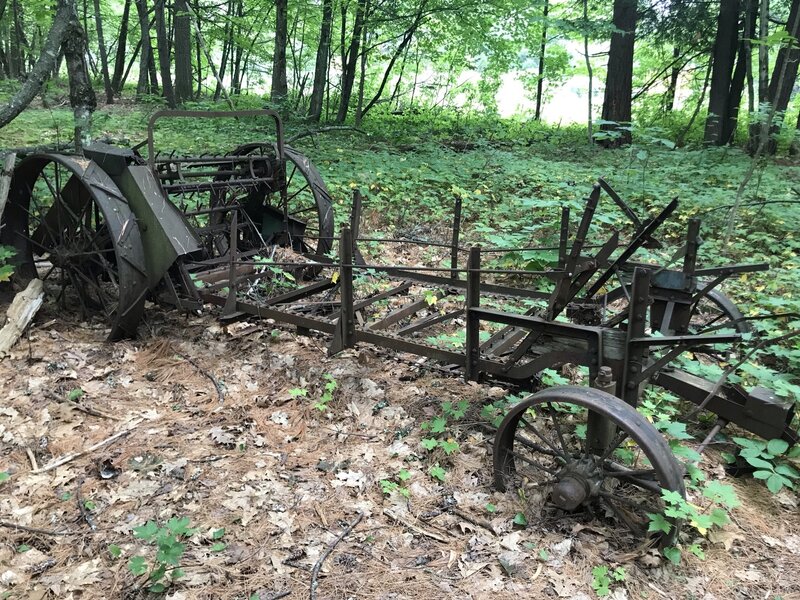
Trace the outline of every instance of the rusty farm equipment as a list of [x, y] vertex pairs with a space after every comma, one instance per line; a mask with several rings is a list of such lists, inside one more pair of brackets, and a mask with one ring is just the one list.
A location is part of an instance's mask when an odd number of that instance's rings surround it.
[[[495, 432], [493, 478], [498, 490], [513, 490], [544, 514], [585, 512], [620, 525], [620, 541], [665, 545], [673, 543], [680, 524], [672, 521], [668, 531], [648, 533], [648, 515], [663, 510], [662, 489], [684, 494], [684, 469], [659, 431], [635, 409], [647, 384], [657, 385], [718, 416], [702, 447], [729, 423], [767, 439], [799, 440], [792, 426], [795, 404], [760, 386], [748, 391], [723, 379], [713, 382], [674, 367], [678, 356], [690, 350], [698, 361], [729, 360], [750, 324], [718, 287], [729, 276], [768, 268], [763, 263], [699, 268], [700, 221], [690, 219], [684, 243], [665, 266], [633, 261], [637, 250], [661, 246], [654, 235], [678, 206], [674, 199], [654, 218], [642, 221], [603, 179], [593, 189], [576, 225], [563, 208], [555, 266], [537, 271], [482, 266], [501, 252], [527, 250], [459, 246], [460, 202], [456, 208], [451, 242], [438, 244], [451, 255], [449, 267], [369, 264], [358, 251], [358, 242], [413, 243], [405, 240], [358, 238], [362, 198], [356, 192], [350, 223], [335, 237], [331, 198], [318, 172], [304, 156], [284, 144], [280, 118], [270, 110], [232, 113], [159, 112], [150, 119], [146, 159], [133, 150], [98, 144], [87, 148], [84, 156], [40, 154], [24, 158], [15, 169], [0, 242], [16, 247], [18, 278], [43, 277], [58, 304], [109, 319], [111, 340], [134, 334], [147, 298], [163, 299], [187, 311], [218, 305], [223, 319], [261, 318], [329, 335], [331, 354], [363, 343], [431, 359], [443, 369], [476, 381], [491, 379], [526, 390], [536, 389], [542, 370], [568, 364], [585, 367], [590, 387], [560, 386], [540, 390], [512, 407]], [[277, 142], [244, 144], [222, 156], [182, 156], [154, 151], [155, 123], [168, 115], [175, 118], [265, 117], [274, 120]], [[599, 246], [586, 244], [594, 214], [604, 191], [631, 221], [633, 232], [624, 242], [617, 231]]]

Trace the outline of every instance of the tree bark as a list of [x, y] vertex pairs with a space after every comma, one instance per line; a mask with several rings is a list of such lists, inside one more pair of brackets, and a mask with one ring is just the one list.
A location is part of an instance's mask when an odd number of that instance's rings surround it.
[[115, 93], [121, 93], [123, 84], [123, 76], [125, 72], [127, 41], [130, 13], [131, 0], [125, 0], [118, 36], [117, 48], [111, 85], [112, 89]]
[[106, 104], [113, 104], [114, 98], [114, 93], [109, 72], [107, 51], [103, 32], [102, 19], [100, 11], [100, 0], [94, 0], [93, 5], [94, 5], [95, 19], [98, 46], [101, 63], [101, 71], [106, 99]]
[[741, 38], [738, 43], [737, 60], [732, 77], [726, 113], [723, 123], [723, 145], [733, 143], [737, 128], [739, 112], [747, 76], [748, 66], [751, 62], [751, 57], [747, 40], [755, 35], [755, 30], [747, 29], [756, 23], [753, 19], [749, 18], [752, 3], [747, 2], [745, 6], [745, 14], [742, 21], [743, 29]]
[[613, 147], [631, 143], [631, 133], [629, 128], [617, 129], [618, 126], [630, 126], [631, 117], [632, 75], [636, 23], [637, 17], [637, 0], [614, 0], [613, 23], [617, 31], [612, 33], [602, 114], [603, 121], [613, 121], [618, 125], [604, 124], [601, 129], [609, 131], [618, 131], [619, 136], [607, 138], [601, 142], [605, 147]]
[[332, 20], [332, 0], [323, 0], [322, 15], [322, 21], [320, 31], [320, 35], [316, 58], [313, 84], [309, 108], [309, 116], [312, 121], [319, 122], [321, 115], [329, 62], [331, 38]]
[[[763, 145], [763, 151], [768, 154], [774, 154], [777, 148], [777, 141], [774, 137], [779, 133], [783, 119], [796, 79], [800, 57], [800, 50], [795, 41], [791, 44], [782, 46], [778, 52], [767, 94], [767, 101], [776, 117], [770, 120], [768, 134], [769, 138]], [[793, 0], [787, 23], [787, 33], [796, 40], [800, 34], [800, 0]], [[749, 150], [754, 153], [762, 143], [761, 136], [764, 135], [765, 128], [756, 123], [750, 129]]]
[[176, 102], [181, 103], [192, 98], [193, 91], [192, 78], [192, 49], [190, 24], [186, 0], [175, 0], [174, 29], [175, 92]]
[[[593, 142], [593, 87], [593, 71], [589, 51], [589, 35], [588, 31], [584, 31], [583, 39], [584, 45], [584, 57], [588, 75], [587, 114], [587, 126], [588, 144], [591, 146]], [[588, 0], [583, 0], [582, 6], [583, 10], [583, 18], [584, 26], [588, 26]]]
[[758, 68], [759, 72], [758, 91], [759, 104], [766, 102], [768, 97], [769, 77], [769, 49], [765, 41], [769, 32], [769, 0], [761, 0], [759, 7], [759, 38], [762, 43], [759, 44], [758, 59]]
[[713, 64], [711, 82], [709, 93], [708, 115], [706, 120], [704, 138], [705, 143], [719, 146], [725, 144], [727, 140], [724, 134], [726, 117], [729, 113], [728, 107], [738, 34], [739, 0], [721, 0], [720, 9], [717, 22], [717, 29], [713, 52]]
[[339, 107], [336, 119], [336, 123], [343, 123], [347, 116], [352, 90], [354, 83], [360, 44], [365, 5], [367, 0], [358, 0], [353, 32], [349, 48], [347, 52], [347, 62], [344, 69], [342, 79], [342, 87]]
[[141, 43], [139, 77], [137, 87], [137, 98], [157, 90], [151, 88], [152, 77], [150, 73], [151, 65], [153, 62], [153, 55], [152, 44], [150, 36], [150, 23], [148, 17], [147, 0], [134, 0], [136, 6], [140, 29]]
[[97, 106], [95, 94], [91, 86], [86, 58], [86, 34], [78, 18], [77, 13], [73, 11], [70, 16], [68, 29], [63, 42], [63, 49], [69, 77], [70, 103], [72, 107], [75, 125], [74, 130], [74, 137], [76, 152], [82, 153], [83, 149], [91, 140], [91, 126], [92, 114]]
[[157, 39], [157, 46], [159, 61], [160, 72], [162, 83], [163, 94], [170, 108], [176, 108], [176, 101], [174, 91], [172, 84], [170, 55], [165, 17], [165, 0], [156, 0], [155, 5], [155, 16]]
[[[367, 44], [367, 24], [370, 13], [370, 0], [366, 0], [364, 20], [362, 24], [362, 34], [360, 60], [360, 71], [355, 118], [355, 126], [360, 127], [362, 121], [363, 113], [364, 92], [366, 75], [366, 68], [368, 51]], [[396, 52], [387, 69], [387, 73], [392, 67], [398, 55]], [[385, 86], [386, 76], [380, 85], [379, 95]], [[370, 105], [374, 104], [371, 101]], [[425, 2], [423, 1], [423, 7]]]
[[542, 26], [542, 34], [540, 40], [538, 72], [535, 112], [534, 120], [541, 121], [541, 112], [543, 100], [543, 87], [545, 68], [545, 62], [547, 39], [547, 22], [549, 11], [549, 0], [544, 0]]
[[666, 93], [664, 99], [664, 108], [665, 112], [671, 112], [674, 108], [674, 104], [677, 88], [678, 81], [681, 69], [678, 59], [680, 58], [681, 53], [679, 48], [676, 45], [673, 49], [673, 65], [671, 69], [670, 77]]
[[52, 26], [44, 43], [40, 57], [19, 90], [6, 105], [0, 108], [0, 129], [8, 124], [25, 109], [39, 92], [44, 82], [53, 70], [70, 21], [70, 15], [75, 9], [74, 0], [59, 0]]
[[286, 59], [286, 49], [288, 33], [288, 0], [276, 0], [275, 4], [276, 12], [275, 49], [273, 58], [271, 91], [270, 95], [272, 103], [279, 103], [284, 102], [288, 94], [288, 88], [286, 72], [287, 68]]

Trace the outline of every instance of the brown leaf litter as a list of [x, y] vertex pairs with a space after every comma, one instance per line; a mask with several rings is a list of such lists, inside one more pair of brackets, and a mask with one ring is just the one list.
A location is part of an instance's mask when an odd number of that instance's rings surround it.
[[[428, 477], [419, 424], [440, 410], [440, 402], [467, 399], [475, 409], [498, 390], [427, 372], [368, 347], [327, 358], [324, 340], [281, 330], [272, 336], [269, 323], [220, 326], [210, 317], [189, 317], [152, 310], [141, 340], [105, 345], [103, 328], [61, 321], [48, 322], [54, 308], [45, 306], [38, 326], [1, 363], [0, 470], [11, 475], [0, 487], [0, 593], [10, 598], [144, 598], [145, 578], [132, 575], [126, 563], [138, 554], [152, 561], [154, 551], [132, 535], [134, 526], [186, 516], [198, 530], [188, 539], [181, 565], [186, 574], [169, 587], [165, 598], [184, 599], [309, 597], [313, 571], [318, 564], [316, 598], [593, 598], [591, 568], [602, 564], [626, 567], [627, 580], [613, 586], [613, 598], [701, 598], [707, 600], [800, 597], [800, 517], [794, 495], [772, 496], [756, 481], [732, 480], [745, 506], [733, 512], [734, 523], [706, 544], [706, 561], [688, 557], [680, 567], [669, 566], [655, 553], [620, 564], [609, 562], [606, 533], [580, 523], [537, 523], [533, 515], [526, 530], [511, 526], [520, 501], [491, 488], [490, 436], [465, 422], [454, 430], [461, 452], [437, 458], [448, 468], [444, 484]], [[409, 497], [383, 493], [379, 481], [393, 478], [407, 469]], [[325, 412], [312, 407], [322, 393], [325, 373], [334, 376], [339, 386]], [[224, 549], [213, 551], [212, 532], [224, 528]], [[346, 536], [335, 542], [360, 513], [364, 517]], [[223, 403], [207, 374], [213, 375], [224, 391]], [[76, 457], [45, 472], [41, 469], [75, 453]], [[84, 392], [73, 404], [65, 400], [75, 388]], [[129, 432], [79, 455], [124, 430]], [[74, 405], [98, 410], [94, 415]], [[301, 387], [308, 396], [293, 395]], [[120, 547], [118, 559], [109, 549]]]

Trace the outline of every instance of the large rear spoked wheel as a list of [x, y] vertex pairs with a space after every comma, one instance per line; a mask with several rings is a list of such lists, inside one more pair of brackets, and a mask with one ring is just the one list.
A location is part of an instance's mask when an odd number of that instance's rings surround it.
[[619, 552], [628, 552], [654, 546], [663, 547], [674, 543], [681, 523], [666, 518], [670, 531], [648, 532], [651, 515], [664, 514], [663, 488], [684, 495], [683, 470], [660, 433], [635, 409], [616, 397], [597, 389], [569, 386], [546, 389], [531, 396], [514, 406], [499, 427], [494, 444], [494, 484], [500, 491], [512, 491], [523, 500], [530, 519], [541, 518], [543, 522], [581, 516], [597, 523], [597, 528], [606, 528], [609, 545]]
[[110, 325], [109, 340], [133, 336], [143, 313], [147, 285], [142, 244], [136, 219], [114, 182], [92, 161], [79, 157], [51, 154], [30, 156], [19, 163], [13, 175], [0, 241], [15, 248], [16, 277], [22, 282], [37, 277], [43, 280], [47, 291], [53, 295], [62, 311], [79, 313], [82, 319], [100, 318]]
[[[284, 194], [280, 185], [260, 184], [254, 187], [238, 187], [233, 180], [231, 187], [218, 189], [212, 194], [211, 207], [218, 207], [235, 204], [243, 207], [247, 217], [255, 224], [259, 238], [288, 245], [297, 251], [321, 255], [328, 253], [332, 246], [334, 227], [332, 201], [329, 193], [318, 171], [304, 155], [289, 147], [284, 147], [285, 161]], [[263, 161], [259, 160], [254, 161], [255, 174], [260, 176], [260, 171], [271, 173], [278, 168], [275, 149], [272, 145], [263, 143], [252, 143], [240, 146], [231, 152], [232, 156], [263, 157]], [[230, 213], [223, 211], [212, 212], [212, 222], [230, 221]], [[284, 216], [288, 222], [288, 233], [285, 227]]]

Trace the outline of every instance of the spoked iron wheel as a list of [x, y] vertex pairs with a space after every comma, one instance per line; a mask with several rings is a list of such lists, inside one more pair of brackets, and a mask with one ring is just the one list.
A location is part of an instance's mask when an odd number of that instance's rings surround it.
[[669, 520], [670, 532], [649, 533], [650, 514], [663, 513], [662, 488], [685, 495], [682, 470], [661, 434], [634, 408], [608, 393], [592, 388], [565, 386], [545, 390], [535, 394], [513, 407], [500, 426], [495, 439], [493, 460], [495, 486], [502, 491], [512, 491], [526, 503], [529, 520], [539, 517], [546, 522], [572, 516], [585, 516], [608, 530], [609, 545], [621, 553], [652, 546], [664, 547], [673, 543], [681, 523]]
[[709, 292], [694, 308], [689, 326], [689, 332], [695, 334], [712, 334], [724, 330], [731, 330], [738, 333], [747, 333], [752, 331], [752, 327], [734, 302], [722, 292], [715, 289]]
[[142, 245], [137, 222], [127, 203], [111, 179], [92, 161], [79, 157], [50, 154], [31, 156], [20, 162], [14, 172], [0, 240], [16, 249], [16, 277], [23, 281], [38, 277], [44, 280], [46, 288], [63, 310], [78, 313], [83, 319], [100, 318], [110, 324], [109, 341], [134, 335], [142, 315], [147, 288]]
[[[212, 195], [211, 206], [217, 207], [236, 203], [243, 207], [247, 216], [254, 224], [260, 237], [291, 246], [295, 251], [323, 255], [331, 250], [334, 230], [333, 211], [331, 197], [318, 171], [304, 155], [285, 145], [284, 150], [286, 160], [285, 193], [266, 184], [259, 185], [254, 188], [244, 189], [233, 186], [229, 189], [218, 190]], [[276, 168], [276, 152], [272, 145], [261, 143], [253, 143], [238, 147], [231, 154], [237, 156], [263, 156], [262, 169], [266, 170]], [[212, 221], [230, 220], [230, 214], [223, 211], [212, 213]], [[284, 202], [288, 221], [288, 236], [281, 236], [284, 231]]]

